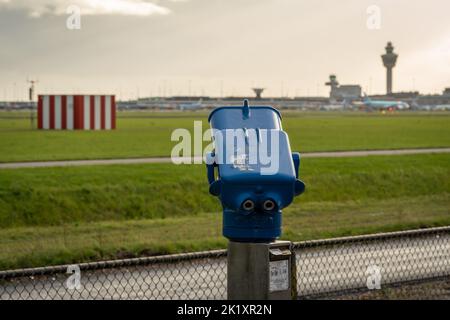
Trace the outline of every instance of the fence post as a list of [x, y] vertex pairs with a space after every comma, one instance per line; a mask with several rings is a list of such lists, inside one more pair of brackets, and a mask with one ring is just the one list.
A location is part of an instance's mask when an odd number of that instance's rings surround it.
[[293, 255], [291, 249], [292, 243], [288, 241], [280, 241], [260, 243], [251, 243], [230, 241], [228, 246], [227, 265], [227, 294], [229, 300], [276, 300], [280, 299], [287, 300], [292, 299], [293, 286], [292, 259]]
[[291, 294], [292, 300], [297, 300], [298, 298], [298, 289], [297, 284], [298, 286], [297, 271], [297, 259], [295, 250], [293, 249], [293, 245], [291, 245]]

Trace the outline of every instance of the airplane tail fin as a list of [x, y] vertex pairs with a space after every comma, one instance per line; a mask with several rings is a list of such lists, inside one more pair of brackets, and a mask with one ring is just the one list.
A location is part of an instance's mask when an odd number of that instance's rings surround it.
[[347, 98], [345, 98], [342, 103], [342, 104], [344, 108], [348, 105], [349, 105], [349, 100], [348, 102]]

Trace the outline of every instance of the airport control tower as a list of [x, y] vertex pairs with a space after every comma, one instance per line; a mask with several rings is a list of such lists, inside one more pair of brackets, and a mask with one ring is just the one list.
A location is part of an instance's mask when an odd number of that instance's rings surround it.
[[398, 56], [398, 55], [393, 52], [394, 48], [391, 42], [388, 42], [387, 46], [385, 47], [386, 51], [386, 53], [381, 56], [383, 61], [384, 66], [386, 67], [387, 73], [386, 83], [387, 87], [387, 94], [391, 94], [392, 92], [392, 70], [395, 66]]

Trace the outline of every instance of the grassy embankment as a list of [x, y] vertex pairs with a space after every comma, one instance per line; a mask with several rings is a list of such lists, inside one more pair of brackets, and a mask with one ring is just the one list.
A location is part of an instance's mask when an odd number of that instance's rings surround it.
[[[0, 269], [86, 261], [100, 259], [221, 248], [227, 243], [221, 236], [221, 218], [219, 202], [207, 193], [204, 166], [175, 166], [167, 164], [139, 165], [0, 170]], [[303, 159], [301, 176], [307, 185], [307, 192], [296, 199], [294, 204], [284, 211], [284, 238], [295, 241], [309, 239], [450, 224], [450, 155], [429, 155], [324, 159]]]

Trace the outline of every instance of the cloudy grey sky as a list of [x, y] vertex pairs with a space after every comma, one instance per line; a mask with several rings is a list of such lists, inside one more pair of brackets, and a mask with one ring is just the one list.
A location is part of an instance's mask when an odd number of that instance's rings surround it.
[[[368, 93], [382, 93], [385, 89], [385, 73], [380, 57], [388, 40], [392, 41], [399, 56], [394, 73], [394, 91], [417, 89], [426, 93], [441, 93], [445, 86], [450, 87], [450, 0], [339, 0], [162, 0], [156, 1], [134, 0], [0, 0], [0, 100], [26, 97], [27, 77], [39, 77], [38, 92], [71, 93], [115, 93], [121, 98], [133, 98], [137, 96], [195, 94], [218, 95], [252, 95], [249, 87], [260, 86], [267, 88], [266, 95], [327, 95], [329, 90], [324, 84], [330, 73], [336, 73], [341, 84], [361, 84]], [[69, 30], [66, 26], [67, 15], [66, 10], [69, 5], [79, 5], [82, 13], [80, 30]], [[377, 5], [381, 11], [381, 28], [373, 30], [367, 27], [367, 7]]]

